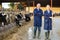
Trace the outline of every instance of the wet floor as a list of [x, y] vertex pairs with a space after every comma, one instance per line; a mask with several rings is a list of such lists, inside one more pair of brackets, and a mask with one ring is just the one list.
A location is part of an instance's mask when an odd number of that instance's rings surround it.
[[[60, 40], [60, 30], [59, 32], [60, 28], [60, 17], [57, 17], [53, 18], [52, 22], [53, 20], [52, 26], [53, 24], [53, 29], [50, 34], [50, 39], [53, 40]], [[29, 34], [30, 35], [29, 33], [28, 37], [28, 40], [31, 39], [32, 40], [45, 40], [45, 36], [44, 32], [45, 34], [44, 25], [42, 25], [41, 33], [40, 38], [40, 39], [37, 38], [37, 35], [35, 39], [32, 38], [33, 34], [30, 39]], [[30, 30], [33, 29], [33, 26], [31, 29], [31, 27], [29, 28]], [[32, 33], [33, 30], [30, 32]], [[45, 22], [41, 23], [44, 24], [44, 23]], [[43, 20], [44, 20], [44, 19], [43, 18]]]
[[[41, 32], [40, 39], [37, 38], [37, 35], [35, 39], [33, 39], [33, 28], [34, 30], [33, 24], [33, 20], [30, 20], [32, 21], [28, 23], [30, 24], [23, 26], [25, 27], [23, 27], [19, 29], [18, 30], [17, 32], [12, 35], [10, 39], [5, 39], [8, 40], [45, 40], [45, 35], [44, 32], [45, 34], [44, 25], [42, 25]], [[53, 29], [50, 34], [50, 39], [53, 40], [60, 40], [60, 17], [55, 17], [53, 18], [53, 22], [52, 26], [53, 24]], [[42, 24], [44, 24], [44, 19], [43, 19], [42, 23], [43, 22]]]

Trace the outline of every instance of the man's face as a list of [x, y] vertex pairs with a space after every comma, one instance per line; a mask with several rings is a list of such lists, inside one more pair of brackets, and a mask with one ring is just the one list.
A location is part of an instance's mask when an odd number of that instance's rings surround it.
[[39, 9], [41, 5], [39, 4], [37, 4], [37, 8]]

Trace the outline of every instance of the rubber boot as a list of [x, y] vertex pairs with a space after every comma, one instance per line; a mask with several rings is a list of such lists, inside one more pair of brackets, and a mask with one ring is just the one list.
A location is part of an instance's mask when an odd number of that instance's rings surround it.
[[48, 31], [48, 40], [50, 40], [49, 37], [50, 35], [50, 31]]
[[35, 32], [33, 38], [36, 38], [36, 34]]
[[49, 33], [45, 32], [45, 40], [49, 39], [48, 38], [48, 34]]
[[38, 39], [40, 39], [40, 34], [41, 32], [39, 30], [38, 35]]

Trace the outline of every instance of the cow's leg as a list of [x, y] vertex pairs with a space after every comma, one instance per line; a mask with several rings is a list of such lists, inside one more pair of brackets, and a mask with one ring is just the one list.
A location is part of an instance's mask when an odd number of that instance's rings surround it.
[[4, 26], [4, 22], [2, 22], [2, 28]]

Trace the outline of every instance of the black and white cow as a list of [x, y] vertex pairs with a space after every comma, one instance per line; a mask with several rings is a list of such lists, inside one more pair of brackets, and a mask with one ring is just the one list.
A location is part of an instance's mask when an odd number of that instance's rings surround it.
[[20, 13], [15, 16], [15, 21], [17, 25], [21, 26], [21, 22], [19, 21], [22, 21], [23, 15]]
[[2, 26], [6, 24], [7, 23], [6, 19], [6, 15], [5, 15], [2, 13], [0, 13], [0, 23]]

